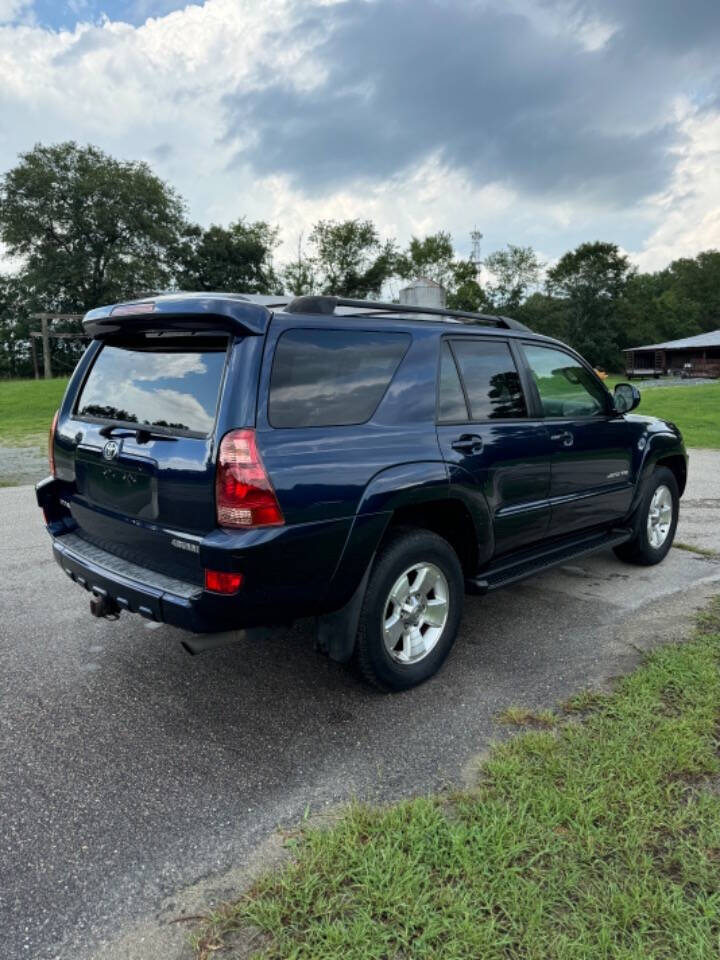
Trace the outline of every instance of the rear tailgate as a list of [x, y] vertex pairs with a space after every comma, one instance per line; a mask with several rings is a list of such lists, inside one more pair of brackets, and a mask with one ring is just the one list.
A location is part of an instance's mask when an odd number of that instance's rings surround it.
[[[63, 404], [55, 438], [55, 459], [58, 480], [67, 481], [67, 504], [77, 526], [77, 534], [98, 547], [131, 562], [192, 582], [202, 583], [199, 549], [201, 538], [216, 527], [214, 484], [219, 410], [230, 408], [239, 416], [254, 416], [255, 379], [248, 375], [248, 355], [259, 357], [260, 337], [239, 335], [211, 326], [199, 319], [197, 329], [119, 330], [92, 344]], [[238, 403], [238, 391], [251, 395]]]

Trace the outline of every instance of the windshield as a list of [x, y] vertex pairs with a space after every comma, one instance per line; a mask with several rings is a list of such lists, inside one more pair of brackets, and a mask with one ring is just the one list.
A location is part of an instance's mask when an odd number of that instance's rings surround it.
[[159, 344], [105, 345], [97, 356], [79, 397], [75, 413], [80, 417], [156, 427], [176, 431], [207, 435], [214, 425], [219, 391], [227, 352], [227, 338], [203, 338], [201, 343], [188, 344], [187, 340]]

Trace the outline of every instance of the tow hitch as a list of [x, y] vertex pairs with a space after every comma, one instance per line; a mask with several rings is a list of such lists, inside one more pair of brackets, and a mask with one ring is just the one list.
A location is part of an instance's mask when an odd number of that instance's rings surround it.
[[112, 598], [94, 593], [90, 600], [90, 611], [93, 616], [99, 618], [118, 619], [121, 611], [120, 607]]

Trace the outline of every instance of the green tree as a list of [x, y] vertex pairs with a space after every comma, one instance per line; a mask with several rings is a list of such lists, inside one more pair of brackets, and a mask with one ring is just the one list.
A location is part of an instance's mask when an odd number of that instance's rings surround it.
[[477, 279], [476, 265], [467, 259], [454, 262], [447, 302], [448, 307], [460, 310], [475, 311], [482, 311], [487, 306], [483, 290]]
[[518, 308], [527, 295], [529, 289], [538, 283], [543, 266], [532, 247], [525, 247], [508, 244], [507, 249], [495, 251], [486, 257], [484, 264], [485, 268], [492, 276], [491, 282], [486, 285], [487, 297], [495, 310], [507, 312]]
[[711, 249], [702, 252], [693, 258], [681, 258], [674, 261], [664, 270], [660, 272], [659, 277], [664, 292], [672, 291], [678, 302], [686, 306], [693, 303], [692, 320], [699, 326], [699, 333], [716, 329], [720, 326], [720, 251]]
[[567, 340], [594, 364], [616, 370], [621, 362], [622, 321], [619, 302], [634, 271], [625, 255], [613, 243], [596, 242], [582, 244], [574, 250], [567, 253], [547, 272], [547, 290], [550, 295], [564, 300], [568, 309]]
[[357, 298], [365, 298], [371, 295], [378, 295], [384, 283], [394, 274], [397, 255], [394, 241], [381, 241], [375, 225], [369, 220], [352, 219], [344, 221], [320, 221], [314, 225], [308, 241], [313, 251], [310, 261], [322, 293]]
[[281, 285], [272, 265], [272, 253], [278, 242], [278, 229], [270, 226], [265, 221], [249, 222], [241, 219], [226, 227], [212, 225], [205, 230], [198, 226], [188, 227], [176, 253], [175, 282], [180, 289], [202, 291], [225, 291], [267, 294], [280, 292]]
[[315, 285], [315, 280], [312, 267], [308, 260], [298, 259], [286, 264], [282, 274], [283, 278], [283, 286], [287, 291], [295, 296], [299, 296], [309, 294], [313, 292]]
[[298, 238], [296, 259], [286, 264], [282, 272], [283, 288], [296, 296], [311, 294], [315, 288], [315, 279], [312, 264], [303, 251], [303, 237], [302, 232]]
[[412, 237], [405, 251], [398, 255], [396, 263], [396, 272], [402, 279], [409, 280], [420, 278], [429, 279], [448, 289], [453, 281], [455, 267], [453, 243], [449, 232], [440, 231], [422, 238]]
[[32, 310], [24, 283], [19, 275], [0, 275], [0, 377], [19, 377], [32, 375], [31, 349], [30, 344], [31, 314]]
[[0, 179], [0, 236], [10, 255], [21, 259], [27, 288], [33, 291], [34, 308], [80, 312], [103, 303], [125, 298], [137, 291], [166, 287], [172, 275], [171, 252], [175, 249], [183, 224], [183, 205], [178, 195], [151, 172], [146, 163], [118, 161], [96, 148], [67, 142], [49, 146], [36, 145], [32, 151], [21, 155], [20, 162]]
[[571, 310], [568, 301], [554, 297], [542, 292], [535, 292], [526, 298], [521, 305], [508, 312], [512, 317], [523, 323], [535, 332], [565, 341], [569, 340], [569, 329]]
[[622, 347], [638, 346], [666, 341], [696, 334], [702, 332], [700, 324], [701, 310], [700, 305], [686, 298], [681, 290], [667, 283], [667, 270], [659, 273], [638, 273], [630, 278], [618, 304], [618, 309], [621, 320], [620, 343]]

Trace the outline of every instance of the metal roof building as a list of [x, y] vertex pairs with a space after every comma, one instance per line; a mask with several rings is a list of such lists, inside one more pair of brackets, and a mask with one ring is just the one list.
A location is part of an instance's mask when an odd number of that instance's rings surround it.
[[720, 329], [697, 335], [666, 342], [625, 349], [626, 371], [628, 377], [637, 376], [659, 376], [672, 373], [701, 377], [720, 377]]

